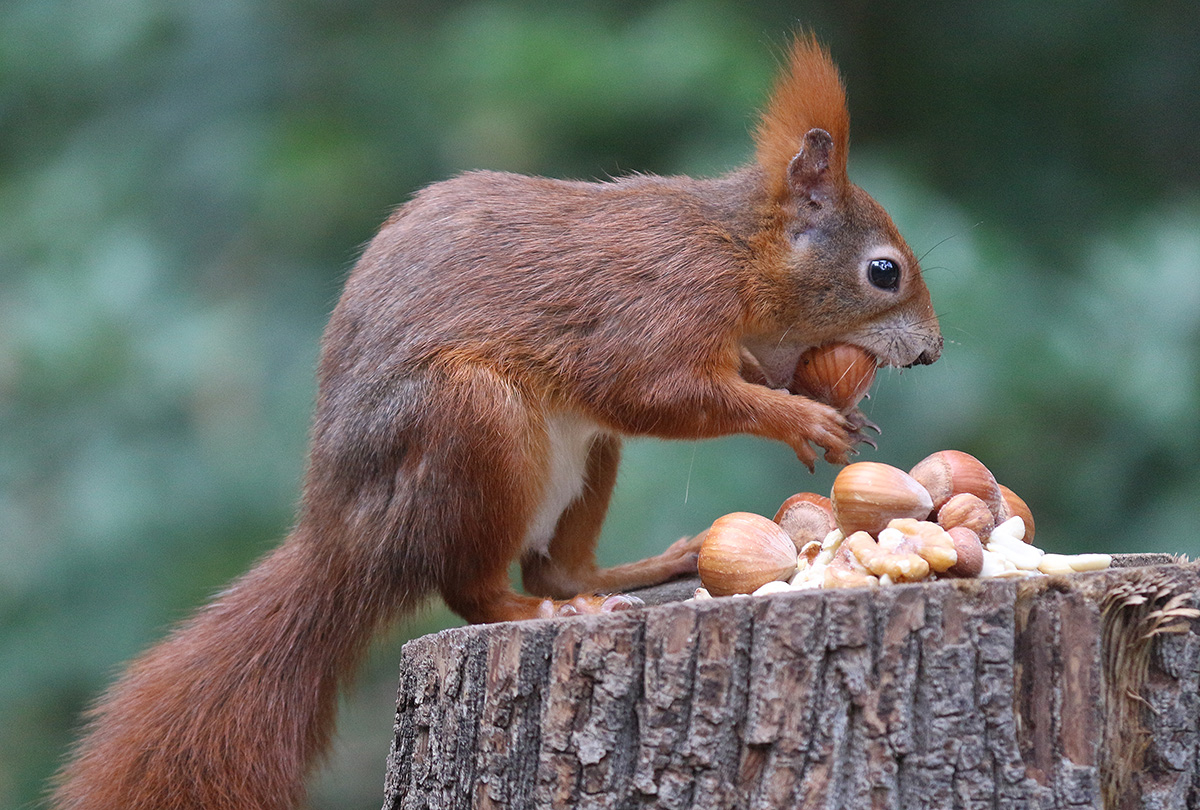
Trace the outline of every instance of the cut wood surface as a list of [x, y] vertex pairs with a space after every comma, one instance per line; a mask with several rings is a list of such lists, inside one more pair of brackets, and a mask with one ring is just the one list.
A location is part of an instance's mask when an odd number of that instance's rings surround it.
[[[1200, 795], [1200, 566], [1178, 562], [1064, 576], [940, 582], [869, 589], [802, 591], [767, 596], [670, 603], [618, 614], [456, 628], [412, 641], [404, 647], [395, 734], [387, 775], [385, 810], [421, 808], [1199, 808]], [[675, 584], [676, 599], [695, 586]]]

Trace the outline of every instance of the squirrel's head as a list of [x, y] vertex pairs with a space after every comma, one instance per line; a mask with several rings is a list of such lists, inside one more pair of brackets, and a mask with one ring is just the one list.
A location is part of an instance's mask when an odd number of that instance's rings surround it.
[[829, 54], [811, 37], [798, 37], [793, 44], [788, 67], [779, 80], [756, 133], [757, 158], [773, 213], [770, 237], [785, 290], [775, 317], [789, 355], [807, 346], [834, 341], [850, 342], [869, 351], [885, 365], [905, 366], [932, 363], [940, 355], [942, 340], [930, 297], [921, 276], [919, 262], [884, 209], [862, 189], [851, 183], [847, 175], [848, 121], [844, 87]]

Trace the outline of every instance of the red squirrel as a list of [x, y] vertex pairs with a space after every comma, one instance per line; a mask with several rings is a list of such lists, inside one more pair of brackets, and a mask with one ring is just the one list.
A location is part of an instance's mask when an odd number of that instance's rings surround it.
[[[715, 179], [635, 175], [604, 182], [575, 182], [492, 172], [470, 172], [422, 189], [387, 220], [348, 278], [323, 339], [311, 446], [298, 521], [283, 544], [131, 665], [91, 712], [88, 727], [60, 779], [52, 804], [61, 810], [285, 810], [303, 803], [305, 777], [327, 746], [339, 693], [375, 632], [436, 594], [468, 622], [490, 622], [625, 608], [635, 603], [618, 592], [696, 572], [696, 540], [685, 540], [644, 561], [600, 570], [593, 553], [616, 477], [622, 436], [698, 439], [742, 432], [786, 442], [811, 470], [819, 446], [830, 463], [845, 463], [867, 421], [786, 390], [802, 351], [834, 340], [857, 344], [888, 366], [933, 363], [942, 339], [917, 260], [884, 209], [847, 178], [848, 116], [842, 82], [826, 50], [810, 36], [799, 36], [757, 128], [755, 162]], [[519, 559], [527, 596], [510, 588], [508, 569]]]

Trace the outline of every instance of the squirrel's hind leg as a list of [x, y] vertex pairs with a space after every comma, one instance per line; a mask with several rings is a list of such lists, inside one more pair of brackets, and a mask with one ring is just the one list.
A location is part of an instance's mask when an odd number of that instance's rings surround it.
[[605, 594], [657, 584], [677, 577], [696, 573], [696, 561], [699, 544], [692, 539], [679, 540], [661, 554], [639, 561], [607, 568], [598, 568], [595, 557], [596, 545], [616, 480], [620, 454], [620, 442], [614, 435], [597, 437], [589, 454], [583, 491], [568, 507], [559, 519], [547, 552], [527, 551], [521, 561], [523, 584], [528, 593], [566, 600], [577, 594]]
[[[534, 589], [531, 596], [517, 593], [510, 583], [509, 564], [520, 557], [548, 497], [553, 498], [550, 426], [538, 409], [527, 407], [506, 382], [487, 368], [459, 368], [457, 385], [442, 386], [440, 376], [429, 375], [426, 400], [439, 403], [439, 410], [451, 424], [469, 426], [487, 442], [461, 442], [456, 432], [424, 431], [420, 442], [426, 463], [414, 465], [410, 478], [401, 477], [407, 487], [424, 493], [424, 507], [405, 533], [409, 544], [431, 543], [440, 552], [426, 562], [436, 573], [437, 587], [447, 605], [471, 624], [621, 610], [641, 604], [639, 600], [621, 595], [597, 595], [594, 588], [585, 587], [562, 592]], [[596, 527], [589, 540], [585, 532], [570, 535], [584, 540], [589, 561], [613, 480], [602, 486], [602, 501], [578, 495], [566, 513], [577, 512], [566, 524], [581, 525], [595, 519]], [[614, 452], [619, 445], [615, 439], [598, 437], [595, 444], [612, 443]], [[588, 468], [605, 466], [589, 455]], [[615, 455], [608, 476], [615, 481]]]

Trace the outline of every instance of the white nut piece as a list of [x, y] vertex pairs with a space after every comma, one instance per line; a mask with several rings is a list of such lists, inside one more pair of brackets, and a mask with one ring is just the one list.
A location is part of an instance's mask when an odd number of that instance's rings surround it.
[[809, 541], [800, 550], [798, 554], [798, 568], [802, 570], [809, 567], [814, 564], [821, 551], [821, 544], [817, 541]]
[[821, 549], [835, 552], [840, 545], [845, 536], [843, 532], [839, 529], [833, 529], [825, 537], [821, 545]]
[[1068, 560], [1070, 565], [1073, 570], [1078, 572], [1100, 570], [1110, 567], [1112, 560], [1112, 555], [1101, 553], [1082, 553], [1084, 554], [1069, 555]]
[[693, 595], [692, 599], [699, 601], [712, 599], [713, 598], [708, 590], [703, 587], [698, 587]]
[[1006, 571], [1005, 560], [1001, 555], [984, 547], [982, 554], [983, 561], [978, 577], [983, 578], [997, 577]]
[[998, 533], [1012, 538], [1018, 541], [1023, 541], [1026, 531], [1025, 525], [1023, 519], [1018, 516], [1014, 516], [999, 524], [994, 528], [991, 536], [995, 536]]
[[1042, 556], [1037, 569], [1043, 573], [1052, 575], [1059, 574], [1066, 574], [1073, 573], [1075, 569], [1070, 565], [1070, 556], [1054, 553], [1047, 553]]
[[996, 578], [1020, 578], [1036, 576], [1044, 576], [1044, 574], [1037, 570], [1010, 569], [996, 575]]
[[760, 596], [787, 591], [791, 591], [792, 587], [786, 582], [782, 581], [772, 581], [764, 584], [754, 591], [751, 595]]
[[1044, 552], [1039, 549], [1011, 536], [1006, 532], [1000, 532], [998, 528], [992, 533], [987, 545], [987, 549], [1000, 555], [1005, 559], [1011, 562], [1017, 569], [1029, 571], [1037, 570]]
[[821, 564], [803, 569], [793, 576], [789, 583], [790, 588], [794, 590], [815, 589], [823, 587], [827, 565]]
[[843, 532], [839, 529], [834, 529], [825, 537], [820, 546], [820, 550], [812, 560], [810, 566], [814, 568], [820, 567], [822, 568], [832, 562], [845, 537]]

